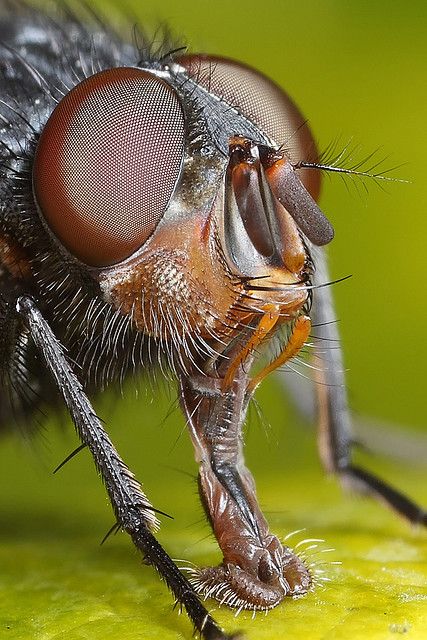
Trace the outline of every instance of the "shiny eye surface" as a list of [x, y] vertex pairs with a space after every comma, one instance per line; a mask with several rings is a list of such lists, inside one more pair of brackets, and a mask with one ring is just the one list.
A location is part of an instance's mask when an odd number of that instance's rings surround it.
[[[180, 57], [178, 62], [186, 68], [192, 78], [211, 93], [216, 95], [231, 105], [263, 131], [278, 145], [283, 145], [284, 149], [294, 164], [301, 160], [312, 161], [317, 159], [317, 147], [304, 117], [289, 96], [277, 85], [268, 78], [250, 67], [236, 61], [216, 56], [195, 54]], [[313, 198], [317, 199], [320, 191], [320, 172], [310, 169], [298, 170], [298, 176]]]
[[43, 218], [52, 232], [69, 252], [86, 264], [98, 267], [111, 265], [127, 258], [145, 243], [163, 216], [180, 175], [184, 149], [185, 122], [182, 107], [176, 92], [164, 81], [141, 69], [121, 67], [102, 71], [88, 78], [72, 89], [60, 102], [45, 125], [37, 146], [33, 169], [33, 185], [36, 201]]

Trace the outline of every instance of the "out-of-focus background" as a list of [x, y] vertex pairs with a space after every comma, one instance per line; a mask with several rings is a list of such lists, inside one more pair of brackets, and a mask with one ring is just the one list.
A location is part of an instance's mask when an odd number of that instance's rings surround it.
[[[353, 278], [334, 286], [352, 405], [361, 421], [388, 422], [425, 435], [425, 405], [426, 319], [426, 159], [426, 9], [424, 3], [317, 0], [266, 2], [189, 1], [125, 0], [149, 31], [165, 20], [195, 50], [237, 58], [261, 70], [286, 89], [306, 115], [322, 150], [336, 140], [337, 152], [351, 139], [356, 162], [376, 151], [384, 169], [398, 167], [390, 174], [407, 182], [377, 184], [372, 180], [325, 178], [321, 204], [337, 230], [329, 251], [333, 278], [352, 274]], [[85, 452], [53, 478], [50, 471], [77, 445], [70, 424], [58, 431], [50, 418], [35, 442], [8, 438], [0, 451], [3, 491], [0, 524], [0, 635], [10, 639], [67, 640], [108, 638], [186, 639], [192, 634], [188, 622], [171, 611], [169, 595], [149, 568], [142, 569], [125, 536], [116, 536], [101, 548], [96, 545], [113, 522], [103, 489]], [[262, 419], [252, 410], [247, 435], [248, 461], [256, 476], [261, 502], [277, 534], [307, 527], [306, 537], [325, 538], [336, 550], [332, 557], [343, 562], [342, 568], [325, 565], [331, 585], [301, 601], [285, 603], [265, 619], [243, 614], [236, 620], [223, 609], [216, 613], [228, 630], [244, 627], [248, 638], [275, 640], [284, 637], [389, 639], [409, 630], [411, 640], [423, 639], [427, 622], [427, 536], [411, 531], [377, 504], [343, 497], [335, 482], [324, 478], [316, 456], [313, 431], [285, 404], [278, 381], [270, 380], [259, 393]], [[160, 538], [173, 556], [204, 564], [221, 561], [197, 501], [193, 459], [173, 390], [154, 395], [142, 386], [137, 397], [129, 385], [121, 399], [106, 394], [97, 405], [119, 447], [158, 508], [173, 514], [174, 522], [164, 520]], [[427, 503], [427, 470], [419, 458], [413, 465], [361, 453], [359, 458], [418, 499]], [[109, 4], [98, 3], [107, 15], [115, 15]]]

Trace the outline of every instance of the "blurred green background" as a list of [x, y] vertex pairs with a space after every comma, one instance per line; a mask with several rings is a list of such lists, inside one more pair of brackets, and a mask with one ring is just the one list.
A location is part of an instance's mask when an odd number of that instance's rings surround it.
[[[425, 381], [426, 343], [424, 336], [427, 303], [424, 284], [427, 273], [425, 204], [426, 200], [426, 10], [424, 2], [344, 1], [235, 2], [126, 0], [149, 30], [165, 20], [177, 35], [184, 35], [191, 48], [237, 58], [263, 71], [290, 92], [307, 117], [322, 149], [335, 139], [360, 145], [359, 160], [377, 149], [386, 169], [403, 164], [393, 175], [410, 181], [406, 183], [343, 182], [340, 178], [325, 179], [321, 205], [334, 224], [337, 235], [329, 250], [333, 277], [354, 276], [334, 287], [353, 409], [360, 415], [425, 431]], [[190, 638], [191, 628], [185, 617], [171, 611], [169, 594], [150, 569], [141, 566], [126, 537], [118, 534], [101, 549], [97, 544], [112, 523], [111, 511], [86, 452], [53, 478], [50, 472], [77, 443], [69, 423], [56, 430], [51, 419], [34, 442], [8, 438], [0, 451], [3, 491], [0, 512], [0, 638], [45, 640]], [[258, 394], [263, 417], [251, 410], [247, 436], [248, 460], [256, 478], [261, 502], [279, 536], [306, 526], [304, 536], [325, 538], [337, 551], [329, 555], [343, 566], [326, 566], [331, 585], [302, 600], [285, 603], [266, 617], [243, 614], [236, 620], [223, 608], [215, 613], [227, 629], [244, 628], [249, 639], [310, 638], [388, 640], [406, 632], [411, 640], [424, 639], [427, 626], [427, 535], [411, 530], [377, 504], [344, 497], [334, 481], [324, 478], [316, 454], [313, 434], [284, 403], [278, 383], [270, 380]], [[173, 390], [155, 396], [142, 385], [138, 397], [130, 386], [120, 398], [107, 394], [97, 402], [100, 415], [108, 421], [113, 439], [146, 488], [155, 505], [175, 516], [174, 522], [164, 520], [160, 538], [172, 556], [200, 563], [218, 562], [220, 558], [198, 504], [194, 479], [195, 466]], [[427, 504], [426, 468], [359, 454], [360, 459]]]

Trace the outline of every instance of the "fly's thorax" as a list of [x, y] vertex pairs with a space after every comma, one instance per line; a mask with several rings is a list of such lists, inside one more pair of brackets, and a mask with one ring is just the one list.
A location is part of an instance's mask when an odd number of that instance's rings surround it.
[[29, 259], [24, 249], [20, 246], [12, 239], [5, 234], [0, 236], [0, 270], [6, 270], [9, 275], [19, 280], [25, 280], [31, 278], [31, 268]]

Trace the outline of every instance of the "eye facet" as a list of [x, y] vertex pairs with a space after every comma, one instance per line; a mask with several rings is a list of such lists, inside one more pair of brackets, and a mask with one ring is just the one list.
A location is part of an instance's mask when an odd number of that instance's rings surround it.
[[180, 175], [184, 149], [185, 122], [181, 103], [175, 91], [164, 81], [141, 69], [124, 67], [106, 70], [89, 77], [74, 88], [62, 99], [48, 120], [39, 139], [33, 166], [33, 186], [38, 207], [49, 228], [69, 252], [86, 264], [98, 267], [111, 265], [125, 259], [142, 246], [155, 229], [166, 209]]
[[[312, 161], [317, 159], [317, 147], [304, 117], [289, 96], [277, 85], [264, 75], [241, 63], [221, 57], [195, 54], [180, 57], [179, 62], [199, 84], [211, 93], [216, 95], [238, 109], [241, 114], [249, 119], [263, 131], [276, 143], [283, 146], [293, 164], [301, 160]], [[320, 190], [320, 172], [312, 169], [303, 169], [298, 171], [298, 176], [313, 198], [317, 200]]]

